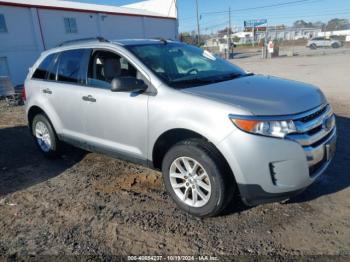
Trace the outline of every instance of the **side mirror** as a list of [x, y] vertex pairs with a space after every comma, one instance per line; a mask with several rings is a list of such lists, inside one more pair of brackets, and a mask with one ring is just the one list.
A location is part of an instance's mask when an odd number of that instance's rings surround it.
[[138, 79], [135, 77], [121, 77], [119, 78], [114, 78], [111, 83], [111, 91], [114, 92], [135, 92], [146, 91], [148, 87], [143, 80]]

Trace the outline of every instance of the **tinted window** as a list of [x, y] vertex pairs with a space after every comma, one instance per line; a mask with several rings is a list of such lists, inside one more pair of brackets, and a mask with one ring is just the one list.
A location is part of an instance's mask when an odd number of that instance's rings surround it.
[[33, 75], [33, 78], [36, 79], [47, 79], [47, 77], [49, 70], [50, 66], [52, 63], [55, 56], [55, 54], [51, 54], [42, 61], [42, 62], [36, 70]]
[[7, 28], [5, 18], [3, 14], [0, 14], [0, 32], [7, 32]]
[[113, 79], [121, 77], [128, 76], [137, 77], [137, 71], [126, 59], [121, 57], [114, 53], [105, 51], [95, 51], [91, 57], [89, 66], [87, 83], [89, 86], [101, 88], [110, 89], [110, 84]]
[[53, 60], [53, 61], [50, 66], [48, 70], [47, 80], [48, 79], [49, 80], [56, 80], [57, 71], [58, 63], [58, 56], [56, 53], [56, 55]]
[[57, 80], [62, 82], [77, 83], [81, 83], [85, 80], [83, 76], [82, 71], [84, 68], [82, 67], [84, 59], [85, 51], [86, 50], [71, 50], [69, 51], [65, 51], [60, 54], [59, 58]]
[[0, 57], [0, 77], [3, 76], [9, 76], [9, 70], [8, 66], [7, 57]]

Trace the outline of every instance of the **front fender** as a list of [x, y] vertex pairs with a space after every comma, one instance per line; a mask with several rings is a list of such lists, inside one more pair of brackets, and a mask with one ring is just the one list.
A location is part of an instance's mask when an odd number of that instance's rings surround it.
[[156, 142], [161, 135], [173, 129], [185, 129], [196, 133], [204, 137], [216, 146], [226, 137], [236, 129], [229, 118], [229, 113], [235, 111], [231, 106], [206, 99], [190, 94], [183, 93], [176, 90], [165, 92], [163, 90], [156, 97], [150, 97], [148, 109], [149, 111], [149, 125], [148, 148], [148, 159], [152, 161], [152, 153]]

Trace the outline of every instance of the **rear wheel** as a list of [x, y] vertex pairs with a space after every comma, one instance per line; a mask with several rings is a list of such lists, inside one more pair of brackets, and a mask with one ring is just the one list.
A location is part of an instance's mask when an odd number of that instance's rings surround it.
[[200, 217], [207, 217], [219, 214], [226, 206], [232, 198], [235, 188], [234, 183], [232, 183], [233, 179], [230, 179], [225, 164], [215, 148], [210, 143], [199, 140], [189, 140], [179, 143], [170, 149], [165, 156], [163, 160], [162, 169], [164, 177], [164, 183], [169, 194], [179, 207], [192, 215]]
[[45, 156], [50, 158], [57, 157], [59, 153], [60, 146], [61, 146], [56, 134], [52, 125], [48, 119], [44, 114], [39, 114], [34, 117], [34, 118], [32, 122], [32, 133], [36, 143], [39, 149]]

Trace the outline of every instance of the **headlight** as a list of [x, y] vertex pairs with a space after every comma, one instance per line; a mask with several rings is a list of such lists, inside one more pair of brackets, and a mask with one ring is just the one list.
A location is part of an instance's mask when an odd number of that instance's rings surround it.
[[231, 121], [240, 129], [246, 132], [267, 136], [283, 138], [288, 134], [293, 133], [297, 131], [293, 121], [291, 120], [284, 120], [280, 121], [274, 120], [259, 120], [259, 118], [255, 119], [239, 119], [230, 117]]

